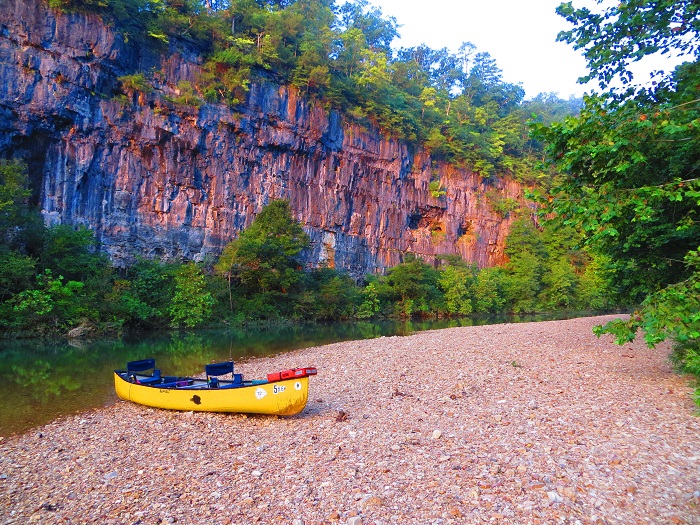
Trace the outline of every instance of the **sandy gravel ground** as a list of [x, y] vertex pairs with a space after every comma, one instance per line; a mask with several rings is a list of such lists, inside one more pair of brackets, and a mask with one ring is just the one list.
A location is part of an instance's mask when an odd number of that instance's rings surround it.
[[675, 375], [667, 361], [668, 347], [649, 350], [641, 343], [616, 347], [609, 338], [596, 339], [590, 328], [609, 318], [589, 318], [563, 321], [459, 328], [355, 342], [340, 343], [242, 363], [238, 370], [251, 377], [295, 366], [317, 365], [320, 374], [312, 378], [310, 400], [304, 412], [292, 418], [172, 412], [141, 407], [128, 402], [63, 420], [0, 442], [0, 523], [141, 524], [387, 524], [700, 524], [700, 419], [693, 403], [690, 378]]

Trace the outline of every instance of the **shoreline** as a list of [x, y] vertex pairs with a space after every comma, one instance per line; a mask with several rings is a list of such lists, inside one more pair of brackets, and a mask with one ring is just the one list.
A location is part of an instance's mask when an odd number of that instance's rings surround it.
[[124, 402], [54, 422], [0, 441], [0, 523], [261, 523], [314, 524], [541, 523], [601, 524], [656, 523], [700, 524], [700, 424], [689, 378], [675, 374], [668, 361], [669, 346], [647, 349], [642, 340], [618, 347], [609, 336], [595, 338], [590, 329], [618, 315], [563, 320], [450, 328], [410, 335], [336, 343], [242, 362], [238, 368], [247, 376], [258, 376], [272, 370], [316, 365], [319, 374], [311, 378], [309, 403], [301, 414], [290, 418], [163, 411]]

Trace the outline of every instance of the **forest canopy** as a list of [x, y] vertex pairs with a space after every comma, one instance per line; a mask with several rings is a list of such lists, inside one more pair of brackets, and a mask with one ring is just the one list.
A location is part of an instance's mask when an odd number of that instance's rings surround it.
[[[179, 103], [195, 105], [207, 102], [237, 105], [244, 101], [251, 82], [262, 79], [297, 87], [302, 94], [358, 123], [380, 127], [381, 131], [425, 148], [433, 159], [466, 166], [485, 177], [508, 173], [528, 183], [542, 176], [537, 166], [541, 144], [530, 139], [527, 124], [530, 119], [548, 123], [579, 111], [580, 99], [561, 100], [554, 94], [542, 94], [528, 101], [521, 85], [505, 82], [493, 57], [466, 41], [456, 52], [423, 45], [395, 50], [392, 45], [400, 33], [396, 18], [384, 16], [380, 9], [363, 0], [336, 3], [332, 0], [74, 0], [49, 0], [52, 7], [63, 10], [94, 12], [121, 31], [124, 37], [154, 47], [194, 45], [204, 57], [202, 72], [195, 84], [180, 85]], [[150, 73], [135, 71], [120, 78], [124, 90], [151, 92]]]

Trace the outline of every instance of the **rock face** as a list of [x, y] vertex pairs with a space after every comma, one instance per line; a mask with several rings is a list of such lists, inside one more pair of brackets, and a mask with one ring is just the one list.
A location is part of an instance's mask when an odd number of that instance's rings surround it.
[[[484, 267], [504, 261], [503, 247], [510, 221], [491, 210], [492, 198], [522, 200], [522, 186], [505, 178], [484, 179], [470, 171], [432, 162], [429, 156], [383, 134], [379, 130], [362, 128], [302, 98], [295, 90], [268, 83], [252, 84], [246, 103], [235, 109], [211, 103], [196, 107], [173, 103], [179, 81], [195, 81], [202, 59], [182, 46], [161, 54], [124, 42], [121, 36], [92, 15], [53, 13], [41, 0], [0, 0], [0, 157], [19, 156], [27, 161], [35, 197], [48, 223], [83, 224], [94, 230], [100, 243], [116, 265], [128, 265], [136, 257], [198, 259], [218, 254], [271, 199], [287, 199], [312, 240], [312, 247], [305, 256], [309, 266], [325, 264], [346, 270], [357, 277], [398, 264], [407, 251], [431, 261], [440, 254], [457, 254]], [[155, 89], [149, 93], [132, 92], [120, 98], [117, 77], [142, 70]], [[438, 180], [445, 195], [433, 196], [429, 183]]]

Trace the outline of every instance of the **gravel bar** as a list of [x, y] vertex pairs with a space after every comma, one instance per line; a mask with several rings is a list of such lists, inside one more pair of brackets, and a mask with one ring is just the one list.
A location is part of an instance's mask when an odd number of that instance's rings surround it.
[[0, 442], [0, 524], [276, 524], [305, 525], [326, 523], [355, 525], [420, 524], [700, 524], [700, 419], [692, 399], [692, 379], [675, 374], [668, 361], [669, 346], [648, 349], [641, 341], [617, 347], [609, 336], [596, 338], [590, 330], [613, 316], [544, 322], [456, 328], [322, 346], [240, 363], [237, 368], [248, 377], [263, 377], [267, 372], [300, 366], [318, 366], [318, 375], [311, 378], [309, 403], [300, 415], [289, 418], [165, 411], [125, 402], [54, 422]]

